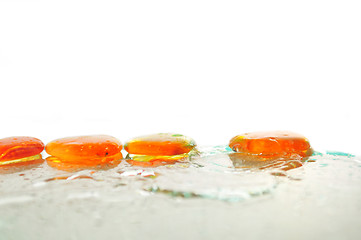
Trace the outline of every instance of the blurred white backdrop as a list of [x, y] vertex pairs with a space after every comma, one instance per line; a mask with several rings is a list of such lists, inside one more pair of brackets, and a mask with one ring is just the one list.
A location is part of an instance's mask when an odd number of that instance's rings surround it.
[[91, 0], [52, 1], [46, 0], [0, 0], [0, 68], [1, 94], [0, 137], [19, 135], [28, 135], [40, 138], [45, 142], [61, 137], [89, 134], [110, 134], [123, 141], [139, 135], [161, 132], [178, 132], [192, 137], [201, 145], [214, 145], [227, 144], [231, 137], [245, 132], [268, 130], [290, 130], [306, 135], [316, 150], [334, 150], [361, 154], [360, 82], [361, 78], [361, 2], [345, 0], [325, 1], [316, 0], [292, 1], [214, 1], [210, 0], [154, 1], [137, 0], [127, 1]]

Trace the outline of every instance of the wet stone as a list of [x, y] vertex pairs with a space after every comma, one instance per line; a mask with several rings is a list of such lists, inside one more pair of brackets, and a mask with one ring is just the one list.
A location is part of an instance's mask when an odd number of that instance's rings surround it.
[[190, 138], [180, 134], [166, 133], [160, 133], [158, 134], [143, 136], [132, 139], [125, 144], [125, 150], [129, 153], [127, 157], [129, 159], [128, 162], [133, 165], [144, 166], [153, 166], [151, 167], [173, 163], [183, 159], [188, 158], [190, 152], [196, 145], [195, 141]]
[[44, 145], [42, 141], [36, 138], [23, 136], [17, 137], [11, 137], [0, 139], [0, 166], [3, 165], [13, 164], [40, 160], [38, 159], [42, 159], [41, 153], [44, 149]]
[[284, 131], [276, 131], [274, 132], [263, 132], [245, 133], [245, 134], [236, 136], [230, 140], [229, 147], [235, 151], [235, 152], [242, 153], [249, 156], [260, 157], [264, 158], [265, 160], [269, 158], [300, 158], [307, 157], [312, 155], [313, 151], [308, 140], [303, 136], [295, 133]]
[[47, 158], [47, 163], [52, 167], [62, 170], [76, 171], [77, 170], [92, 168], [98, 169], [114, 167], [120, 163], [120, 161], [123, 157], [121, 153], [122, 145], [119, 140], [113, 137], [105, 135], [92, 135], [90, 136], [84, 136], [70, 137], [59, 139], [52, 141], [46, 145], [46, 152], [51, 156]]

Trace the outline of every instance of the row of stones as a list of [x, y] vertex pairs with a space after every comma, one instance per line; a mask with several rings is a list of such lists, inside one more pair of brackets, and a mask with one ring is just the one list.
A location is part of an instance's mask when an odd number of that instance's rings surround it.
[[[53, 167], [64, 170], [75, 167], [117, 165], [123, 158], [122, 152], [123, 146], [119, 140], [111, 136], [103, 135], [94, 135], [92, 136], [84, 136], [61, 138], [50, 142], [45, 146], [41, 140], [31, 137], [12, 137], [0, 139], [0, 166], [37, 160], [42, 159], [41, 153], [44, 149], [50, 156], [46, 159], [48, 164]], [[312, 154], [312, 149], [307, 139], [301, 135], [289, 132], [278, 131], [276, 132], [263, 132], [247, 133], [236, 136], [230, 140], [229, 147], [235, 152], [242, 155], [247, 161], [254, 160], [262, 161], [273, 160], [279, 158], [302, 159]], [[173, 162], [187, 157], [190, 151], [196, 147], [196, 143], [193, 139], [180, 134], [164, 133], [143, 136], [132, 139], [124, 144], [124, 149], [128, 154], [126, 158], [128, 162], [134, 165], [149, 166], [154, 166], [161, 162]]]

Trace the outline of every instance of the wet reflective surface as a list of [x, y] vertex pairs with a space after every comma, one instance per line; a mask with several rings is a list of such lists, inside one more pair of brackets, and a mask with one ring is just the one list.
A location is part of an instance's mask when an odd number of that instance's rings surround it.
[[361, 227], [361, 159], [352, 155], [335, 152], [321, 153], [315, 152], [309, 159], [295, 162], [251, 162], [234, 155], [231, 150], [225, 146], [200, 148], [187, 159], [156, 167], [133, 166], [124, 160], [119, 164], [104, 170], [95, 169], [72, 172], [62, 171], [48, 166], [46, 162], [36, 164], [31, 168], [26, 168], [0, 175], [0, 235], [7, 239], [149, 239], [218, 239], [226, 237], [230, 238], [273, 239], [358, 239]]

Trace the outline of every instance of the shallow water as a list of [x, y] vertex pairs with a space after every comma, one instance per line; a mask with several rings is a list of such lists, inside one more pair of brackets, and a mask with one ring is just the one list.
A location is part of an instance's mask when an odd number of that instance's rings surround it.
[[225, 237], [229, 239], [320, 239], [359, 239], [361, 232], [361, 158], [348, 154], [333, 152], [314, 154], [311, 158], [290, 170], [286, 171], [279, 164], [264, 168], [264, 163], [243, 163], [230, 158], [230, 150], [224, 146], [200, 148], [198, 152], [191, 155], [190, 160], [171, 165], [149, 168], [134, 167], [124, 162], [114, 168], [103, 171], [86, 170], [72, 173], [55, 170], [45, 163], [19, 171], [3, 171], [0, 175], [0, 239], [167, 239], [219, 239]]

